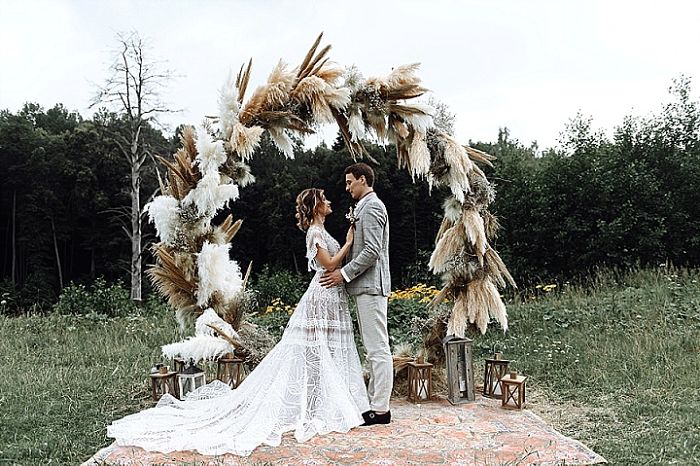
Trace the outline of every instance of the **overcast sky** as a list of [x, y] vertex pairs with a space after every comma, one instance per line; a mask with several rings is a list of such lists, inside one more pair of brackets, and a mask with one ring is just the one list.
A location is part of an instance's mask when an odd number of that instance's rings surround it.
[[681, 73], [696, 79], [700, 76], [700, 1], [566, 1], [500, 0], [480, 1], [345, 1], [193, 1], [60, 1], [0, 0], [0, 109], [18, 110], [26, 100], [50, 107], [59, 102], [89, 117], [88, 105], [96, 84], [104, 80], [118, 31], [136, 30], [151, 43], [153, 55], [164, 60], [182, 77], [171, 83], [165, 96], [171, 105], [185, 110], [167, 119], [171, 125], [200, 122], [203, 116], [216, 111], [217, 92], [230, 70], [235, 70], [250, 57], [255, 58], [251, 86], [260, 85], [280, 58], [296, 66], [320, 31], [325, 31], [324, 42], [332, 44], [331, 59], [343, 65], [355, 65], [367, 76], [387, 74], [393, 66], [420, 61], [423, 83], [456, 114], [456, 136], [463, 141], [495, 141], [500, 127], [508, 126], [513, 137], [527, 144], [536, 140], [541, 147], [554, 146], [567, 121], [579, 111], [594, 118], [594, 126], [610, 132], [627, 114], [646, 115], [669, 100], [668, 87]]

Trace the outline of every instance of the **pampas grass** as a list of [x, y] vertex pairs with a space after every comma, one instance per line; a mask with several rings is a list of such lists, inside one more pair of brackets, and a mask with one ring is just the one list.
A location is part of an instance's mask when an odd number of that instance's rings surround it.
[[416, 177], [423, 177], [428, 174], [430, 167], [430, 154], [424, 135], [419, 132], [415, 132], [408, 153], [409, 170], [414, 181]]
[[463, 337], [468, 323], [476, 324], [477, 328], [484, 334], [487, 328], [490, 318], [494, 318], [501, 326], [504, 332], [507, 331], [507, 312], [497, 288], [492, 281], [487, 279], [475, 279], [468, 283], [465, 290], [459, 293], [455, 302], [447, 327], [447, 333]]
[[448, 267], [450, 259], [459, 255], [464, 248], [465, 238], [464, 225], [460, 223], [448, 228], [438, 241], [429, 261], [429, 267], [434, 273], [438, 274], [446, 271]]
[[486, 234], [485, 232], [483, 219], [477, 211], [473, 209], [463, 211], [462, 216], [462, 222], [467, 239], [473, 247], [480, 265], [483, 265], [483, 258], [487, 248]]
[[287, 133], [284, 129], [276, 128], [270, 128], [269, 133], [272, 140], [281, 152], [289, 159], [293, 159], [294, 157], [293, 142]]
[[261, 137], [264, 131], [262, 127], [257, 126], [247, 127], [237, 121], [232, 127], [232, 129], [229, 141], [231, 150], [236, 152], [244, 163], [252, 157], [255, 150], [259, 146]]
[[239, 124], [238, 115], [240, 111], [240, 106], [238, 89], [235, 84], [231, 75], [229, 76], [219, 93], [219, 124], [224, 141], [230, 138], [234, 126]]

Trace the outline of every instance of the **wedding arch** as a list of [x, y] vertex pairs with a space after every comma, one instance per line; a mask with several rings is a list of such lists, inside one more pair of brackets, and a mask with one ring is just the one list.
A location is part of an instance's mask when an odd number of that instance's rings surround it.
[[432, 186], [446, 186], [451, 192], [444, 204], [444, 216], [429, 264], [431, 271], [442, 276], [444, 286], [432, 303], [440, 303], [447, 299], [452, 305], [447, 322], [446, 334], [463, 336], [468, 323], [474, 323], [484, 334], [492, 317], [507, 331], [507, 313], [498, 289], [514, 283], [502, 260], [490, 244], [498, 228], [498, 221], [487, 209], [494, 198], [494, 189], [477, 163], [491, 165], [492, 156], [459, 143], [450, 135], [436, 127], [432, 117], [435, 109], [414, 100], [427, 92], [417, 74], [418, 64], [395, 67], [387, 76], [365, 79], [356, 67], [344, 69], [330, 62], [328, 56], [330, 45], [320, 48], [321, 33], [298, 67], [291, 68], [281, 61], [274, 67], [267, 80], [246, 99], [253, 59], [242, 66], [235, 79], [230, 78], [220, 91], [218, 117], [208, 117], [199, 128], [186, 127], [181, 134], [182, 145], [171, 160], [159, 158], [167, 168], [167, 176], [161, 187], [162, 193], [145, 207], [161, 241], [154, 246], [156, 262], [148, 272], [158, 290], [175, 310], [181, 323], [212, 309], [237, 331], [242, 319], [241, 301], [246, 281], [237, 263], [229, 258], [230, 242], [242, 224], [229, 215], [221, 225], [214, 226], [211, 222], [217, 212], [239, 196], [239, 189], [255, 181], [248, 164], [265, 132], [286, 157], [294, 158], [291, 133], [303, 136], [328, 123], [336, 123], [353, 160], [370, 157], [361, 142], [370, 136], [395, 145], [399, 169], [407, 168], [414, 180], [425, 180]]

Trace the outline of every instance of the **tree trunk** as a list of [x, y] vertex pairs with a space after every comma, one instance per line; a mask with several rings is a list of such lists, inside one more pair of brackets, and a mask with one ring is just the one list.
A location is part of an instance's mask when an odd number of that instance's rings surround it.
[[59, 279], [59, 284], [61, 291], [64, 287], [63, 280], [63, 276], [59, 252], [58, 247], [54, 220], [51, 216], [51, 223], [53, 236], [53, 240], [56, 259]]
[[413, 229], [414, 251], [414, 261], [418, 263], [418, 249], [417, 232], [416, 209], [416, 202], [415, 200], [412, 204]]
[[96, 273], [95, 266], [95, 249], [93, 246], [90, 251], [91, 251], [90, 268], [90, 276], [93, 281], [95, 278], [95, 271]]
[[16, 189], [13, 193], [12, 218], [12, 251], [11, 280], [13, 285], [16, 285], [16, 229]]
[[299, 269], [296, 255], [294, 251], [292, 251], [293, 260], [295, 272], [298, 274], [299, 274]]
[[131, 240], [132, 244], [131, 265], [131, 300], [138, 304], [142, 301], [141, 245], [141, 232], [140, 199], [140, 178], [139, 167], [132, 163], [131, 172], [131, 199], [132, 203], [131, 210]]

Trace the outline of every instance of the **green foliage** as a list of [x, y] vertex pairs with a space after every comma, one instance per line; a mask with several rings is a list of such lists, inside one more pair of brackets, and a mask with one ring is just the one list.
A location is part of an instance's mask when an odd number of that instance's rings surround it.
[[[484, 167], [498, 194], [491, 209], [502, 225], [500, 236], [492, 242], [521, 286], [556, 277], [563, 280], [584, 275], [596, 267], [628, 267], [666, 263], [693, 266], [700, 265], [700, 223], [696, 220], [700, 199], [700, 104], [694, 99], [689, 78], [681, 77], [671, 87], [671, 101], [657, 114], [644, 118], [627, 117], [609, 138], [594, 128], [592, 120], [577, 114], [565, 128], [560, 149], [542, 151], [534, 144], [527, 146], [512, 138], [507, 129], [501, 130], [495, 143], [469, 143], [497, 157], [493, 168]], [[63, 283], [88, 281], [102, 275], [108, 280], [123, 280], [130, 252], [128, 239], [121, 231], [121, 208], [129, 204], [128, 166], [109, 135], [120, 131], [126, 123], [117, 115], [102, 111], [88, 121], [58, 105], [48, 111], [29, 103], [18, 112], [0, 111], [0, 225], [0, 241], [5, 247], [1, 278], [17, 283], [11, 293], [13, 308], [2, 308], [5, 313], [41, 312], [54, 304]], [[341, 145], [306, 150], [298, 143], [294, 160], [286, 160], [266, 136], [250, 164], [257, 182], [241, 190], [241, 197], [216, 219], [221, 220], [229, 213], [245, 221], [235, 239], [232, 256], [244, 265], [252, 260], [257, 274], [265, 264], [272, 270], [291, 270], [301, 275], [306, 269], [304, 234], [295, 226], [294, 209], [296, 194], [308, 187], [324, 188], [335, 212], [326, 221], [326, 229], [337, 238], [343, 238], [348, 227], [344, 214], [352, 202], [344, 188], [343, 169], [353, 161]], [[393, 288], [407, 286], [415, 282], [436, 283], [425, 268], [442, 217], [442, 202], [448, 192], [440, 187], [430, 191], [424, 181], [413, 182], [406, 170], [397, 170], [394, 148], [368, 145], [377, 177], [375, 189], [386, 205], [391, 223], [390, 262]], [[178, 143], [150, 127], [143, 132], [151, 152], [168, 156]], [[154, 192], [158, 182], [151, 165], [143, 172], [143, 192]], [[281, 297], [285, 290], [272, 290], [260, 301]], [[144, 244], [155, 238], [150, 223], [144, 231]], [[291, 293], [284, 301], [294, 303], [298, 296]], [[145, 262], [153, 262], [147, 248]]]
[[300, 299], [308, 285], [308, 279], [301, 275], [286, 270], [274, 269], [266, 265], [259, 273], [255, 275], [252, 287], [256, 292], [258, 304], [263, 311], [276, 299], [281, 299], [284, 303], [295, 305]]
[[249, 316], [248, 320], [268, 331], [276, 341], [280, 340], [288, 322], [291, 316], [286, 311], [276, 311], [272, 312], [262, 312]]
[[82, 284], [72, 283], [63, 290], [57, 302], [53, 307], [54, 312], [65, 315], [67, 314], [80, 315], [97, 314], [111, 317], [122, 316], [135, 312], [138, 308], [129, 300], [129, 291], [118, 283], [108, 284], [104, 278], [100, 277], [93, 282], [89, 288]]
[[394, 299], [389, 302], [387, 314], [387, 324], [389, 333], [390, 343], [392, 347], [401, 343], [409, 343], [416, 348], [422, 340], [423, 336], [415, 332], [416, 323], [424, 321], [428, 318], [428, 310], [427, 303], [421, 302], [415, 299]]

